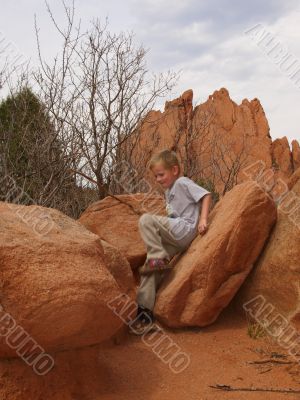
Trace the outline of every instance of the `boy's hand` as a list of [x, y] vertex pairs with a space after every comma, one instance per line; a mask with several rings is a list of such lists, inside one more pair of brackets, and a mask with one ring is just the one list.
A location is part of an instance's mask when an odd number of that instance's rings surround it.
[[198, 226], [198, 232], [202, 235], [206, 232], [208, 228], [208, 224], [207, 219], [203, 219], [205, 218], [201, 219], [200, 220]]

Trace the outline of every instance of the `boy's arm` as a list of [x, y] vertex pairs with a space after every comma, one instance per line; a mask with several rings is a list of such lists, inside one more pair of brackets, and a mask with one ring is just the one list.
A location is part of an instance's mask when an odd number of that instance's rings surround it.
[[198, 225], [198, 230], [200, 234], [202, 234], [206, 232], [208, 224], [207, 221], [208, 216], [212, 199], [211, 193], [210, 193], [208, 194], [207, 194], [203, 197], [201, 207], [201, 212]]

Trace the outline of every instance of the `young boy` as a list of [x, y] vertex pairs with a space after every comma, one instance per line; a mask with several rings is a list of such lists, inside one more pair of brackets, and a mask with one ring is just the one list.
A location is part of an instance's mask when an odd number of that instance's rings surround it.
[[176, 253], [183, 252], [190, 244], [199, 232], [202, 236], [207, 230], [208, 226], [207, 220], [211, 201], [211, 193], [188, 178], [180, 176], [180, 166], [175, 151], [164, 150], [152, 157], [150, 161], [150, 168], [155, 176], [157, 181], [165, 190], [167, 217], [147, 213], [142, 215], [139, 220], [139, 230], [147, 249], [147, 256], [145, 264], [140, 268], [141, 280], [137, 295], [138, 310], [136, 320], [131, 327], [134, 333], [139, 334], [149, 331], [154, 321], [153, 310], [155, 302], [156, 293], [164, 275], [164, 271], [170, 269], [169, 261]]

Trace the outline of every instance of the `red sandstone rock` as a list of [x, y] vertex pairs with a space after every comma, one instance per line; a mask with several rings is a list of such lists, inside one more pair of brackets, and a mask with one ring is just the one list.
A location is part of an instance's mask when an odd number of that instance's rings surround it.
[[281, 314], [289, 320], [300, 315], [300, 211], [300, 167], [292, 176], [288, 183], [290, 190], [278, 205], [278, 220], [265, 248], [248, 279], [242, 287], [237, 297], [237, 303], [241, 305], [246, 302], [257, 296], [263, 296], [266, 301], [266, 304], [271, 303], [274, 309], [271, 315], [270, 320], [277, 315]]
[[292, 146], [292, 152], [293, 168], [295, 172], [300, 166], [300, 146], [297, 140], [294, 140], [291, 142]]
[[272, 144], [272, 156], [273, 164], [279, 171], [278, 177], [282, 178], [282, 179], [286, 180], [290, 177], [293, 172], [293, 169], [291, 153], [288, 141], [286, 137], [284, 137], [275, 140]]
[[158, 293], [155, 309], [156, 316], [167, 325], [171, 327], [196, 326], [205, 326], [215, 321], [220, 313], [229, 303], [247, 276], [260, 253], [276, 220], [276, 206], [272, 199], [254, 183], [250, 181], [236, 186], [219, 201], [209, 216], [210, 225], [206, 234], [195, 239], [189, 248], [178, 261], [174, 270], [169, 273]]
[[[271, 167], [271, 158], [270, 151], [271, 141], [269, 133], [269, 126], [263, 109], [259, 101], [255, 99], [250, 102], [244, 99], [241, 105], [238, 105], [230, 99], [227, 89], [222, 88], [210, 95], [206, 102], [196, 107], [193, 114], [192, 126], [192, 130], [196, 136], [192, 146], [196, 148], [194, 160], [194, 164], [202, 174], [206, 180], [210, 180], [214, 182], [216, 189], [221, 195], [230, 188], [235, 184], [243, 181], [244, 177], [242, 172], [244, 168], [258, 160], [261, 160], [267, 169]], [[228, 181], [232, 178], [232, 182]]]
[[160, 214], [161, 215], [166, 215], [164, 198], [158, 195], [139, 193], [132, 195], [118, 195], [113, 198], [109, 196], [102, 200], [94, 203], [86, 209], [78, 220], [88, 229], [110, 244], [118, 248], [123, 255], [127, 258], [133, 269], [139, 267], [144, 261], [146, 257], [146, 249], [143, 241], [139, 233], [138, 222], [140, 215], [147, 212]]
[[287, 184], [288, 188], [289, 189], [291, 190], [295, 185], [300, 178], [300, 166], [292, 175], [289, 179]]
[[[192, 103], [192, 90], [183, 93], [179, 98], [166, 103], [164, 112], [156, 111], [151, 111], [143, 121], [140, 128], [137, 132], [139, 137], [131, 154], [131, 162], [137, 169], [141, 169], [141, 165], [145, 168], [153, 153], [167, 148], [176, 151], [181, 163], [182, 172], [196, 181], [200, 178], [212, 181], [221, 195], [237, 183], [242, 182], [244, 178], [242, 171], [245, 167], [259, 160], [263, 162], [266, 169], [271, 168], [272, 164], [271, 140], [268, 122], [263, 109], [258, 99], [249, 101], [245, 98], [239, 106], [231, 100], [227, 88], [221, 88], [208, 97], [207, 101], [197, 106], [193, 110]], [[155, 187], [155, 182], [151, 173], [146, 168], [143, 176]], [[138, 139], [133, 135], [131, 140]], [[126, 145], [130, 147], [130, 139]]]
[[136, 294], [135, 291], [133, 276], [130, 265], [128, 261], [122, 253], [115, 247], [111, 245], [103, 240], [100, 241], [103, 247], [105, 260], [107, 268], [112, 275], [116, 281], [118, 285], [121, 292], [125, 294], [134, 299]]
[[[77, 222], [56, 210], [35, 206], [23, 206], [0, 202], [0, 237], [1, 273], [0, 271], [2, 317], [8, 314], [10, 319], [9, 330], [13, 325], [13, 321], [23, 329], [46, 351], [55, 351], [91, 345], [109, 339], [123, 324], [120, 318], [111, 311], [107, 303], [117, 297], [126, 286], [130, 290], [133, 286], [128, 265], [122, 263], [121, 270], [125, 275], [115, 274], [115, 268], [112, 264], [112, 275], [107, 268], [107, 263], [113, 253], [112, 249], [104, 251], [98, 236], [90, 232]], [[16, 356], [15, 352], [6, 345], [5, 340], [9, 335], [1, 333], [0, 356]], [[15, 337], [13, 333], [11, 339]]]

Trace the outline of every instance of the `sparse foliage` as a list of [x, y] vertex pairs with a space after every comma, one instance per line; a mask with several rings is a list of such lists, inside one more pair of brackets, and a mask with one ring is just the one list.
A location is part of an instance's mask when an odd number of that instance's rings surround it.
[[[2, 177], [7, 177], [25, 194], [17, 198], [7, 198], [7, 193], [0, 193], [6, 201], [31, 202], [45, 206], [52, 206], [72, 215], [75, 210], [71, 207], [73, 193], [76, 188], [76, 183], [73, 175], [70, 171], [70, 160], [51, 122], [47, 111], [38, 98], [27, 86], [19, 91], [10, 95], [0, 104], [1, 166]], [[13, 191], [10, 196], [14, 196]]]
[[36, 32], [41, 68], [35, 76], [43, 101], [46, 105], [55, 127], [74, 159], [74, 176], [78, 179], [79, 175], [96, 187], [100, 199], [108, 194], [111, 181], [113, 166], [122, 160], [122, 154], [119, 150], [122, 144], [135, 130], [148, 111], [152, 109], [157, 99], [165, 95], [175, 83], [176, 75], [172, 73], [153, 75], [149, 74], [146, 63], [146, 50], [141, 46], [137, 47], [134, 42], [134, 35], [125, 33], [113, 34], [108, 30], [108, 23], [101, 24], [99, 20], [95, 20], [88, 31], [82, 32], [80, 25], [75, 23], [74, 3], [69, 7], [63, 2], [67, 25], [64, 29], [59, 26], [48, 4], [48, 13], [63, 41], [62, 50], [52, 63], [47, 63], [43, 58], [38, 29], [36, 22]]

